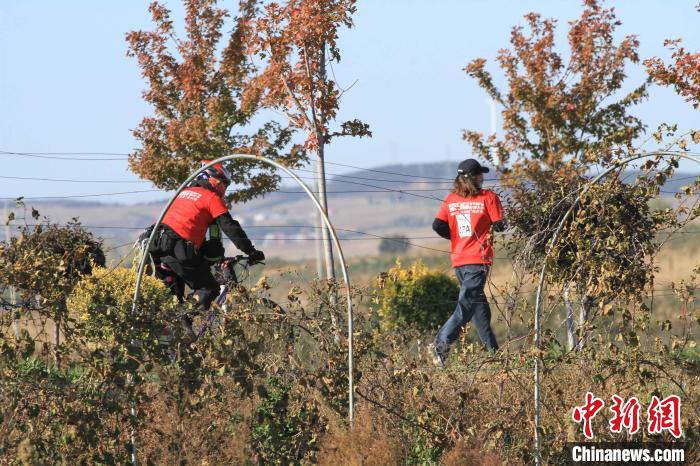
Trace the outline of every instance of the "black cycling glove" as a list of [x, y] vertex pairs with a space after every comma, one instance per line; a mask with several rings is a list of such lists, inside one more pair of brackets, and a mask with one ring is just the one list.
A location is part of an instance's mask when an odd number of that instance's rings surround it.
[[265, 256], [263, 252], [258, 250], [253, 250], [249, 255], [249, 264], [254, 264], [262, 262], [265, 260]]

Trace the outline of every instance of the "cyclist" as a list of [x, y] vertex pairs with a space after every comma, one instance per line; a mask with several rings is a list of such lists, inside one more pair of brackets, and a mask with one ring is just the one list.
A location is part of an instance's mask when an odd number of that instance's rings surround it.
[[482, 189], [483, 181], [483, 174], [489, 172], [488, 168], [481, 166], [476, 159], [466, 159], [459, 164], [453, 190], [445, 199], [433, 223], [433, 229], [442, 237], [451, 241], [451, 261], [460, 285], [459, 297], [455, 311], [439, 331], [434, 341], [430, 346], [431, 355], [436, 365], [443, 367], [451, 344], [457, 340], [461, 328], [473, 318], [479, 338], [493, 352], [499, 348], [490, 324], [491, 314], [484, 290], [488, 271], [493, 259], [492, 235], [489, 230], [501, 231], [505, 229], [502, 206], [498, 197], [493, 191]]
[[[179, 194], [167, 212], [150, 250], [156, 266], [156, 276], [165, 282], [180, 302], [184, 302], [184, 284], [194, 290], [192, 295], [196, 302], [197, 311], [206, 310], [219, 293], [219, 285], [211, 272], [211, 265], [223, 258], [225, 251], [218, 231], [223, 231], [236, 247], [248, 255], [250, 264], [262, 262], [265, 258], [264, 253], [256, 249], [238, 222], [232, 218], [223, 200], [224, 194], [231, 181], [230, 173], [219, 163], [202, 172], [193, 183]], [[185, 316], [186, 323], [191, 327], [191, 317]], [[205, 240], [208, 229], [210, 234], [210, 240]], [[205, 165], [210, 162], [204, 160], [201, 164]]]

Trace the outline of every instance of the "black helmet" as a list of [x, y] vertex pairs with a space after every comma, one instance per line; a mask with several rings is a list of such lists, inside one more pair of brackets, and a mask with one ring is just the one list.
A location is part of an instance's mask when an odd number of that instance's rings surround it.
[[[223, 196], [227, 188], [231, 183], [231, 173], [220, 163], [218, 163], [204, 170], [196, 179], [196, 181], [202, 180], [208, 182], [220, 196]], [[208, 160], [202, 160], [202, 166], [208, 165], [212, 161]]]

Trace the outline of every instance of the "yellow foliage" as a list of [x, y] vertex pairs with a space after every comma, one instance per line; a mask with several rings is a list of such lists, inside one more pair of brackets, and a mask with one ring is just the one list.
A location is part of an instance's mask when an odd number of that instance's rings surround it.
[[408, 268], [403, 268], [398, 258], [395, 266], [379, 276], [378, 283], [380, 308], [378, 312], [382, 319], [382, 328], [386, 330], [395, 329], [407, 324], [414, 325], [423, 330], [428, 330], [436, 326], [446, 319], [454, 308], [459, 289], [457, 282], [451, 277], [440, 271], [432, 269], [419, 260], [415, 262]]
[[[128, 268], [118, 268], [113, 270], [97, 267], [90, 276], [85, 276], [75, 288], [69, 297], [67, 303], [69, 313], [83, 323], [94, 332], [104, 336], [112, 334], [113, 329], [121, 324], [127, 324], [132, 318], [131, 314], [132, 302], [136, 281], [136, 270]], [[159, 280], [151, 276], [144, 276], [142, 280], [138, 310], [139, 315], [149, 315], [155, 318], [176, 309], [177, 301], [166, 286]]]

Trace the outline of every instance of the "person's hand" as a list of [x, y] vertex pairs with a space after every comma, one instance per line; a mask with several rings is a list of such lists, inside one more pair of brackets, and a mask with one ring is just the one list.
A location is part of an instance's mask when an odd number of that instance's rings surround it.
[[251, 265], [262, 262], [265, 260], [265, 256], [263, 252], [258, 250], [252, 250], [254, 251], [249, 254], [249, 264]]

